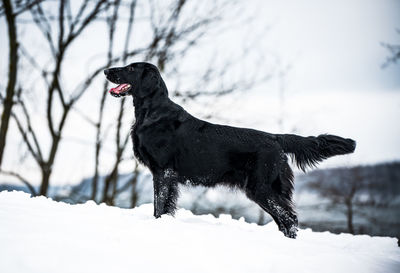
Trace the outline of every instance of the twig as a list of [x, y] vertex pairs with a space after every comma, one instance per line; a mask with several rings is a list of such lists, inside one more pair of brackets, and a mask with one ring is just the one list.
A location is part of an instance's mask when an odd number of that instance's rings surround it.
[[17, 173], [10, 171], [0, 170], [0, 173], [18, 178], [22, 183], [26, 185], [33, 196], [37, 196], [37, 193], [31, 183], [26, 179]]

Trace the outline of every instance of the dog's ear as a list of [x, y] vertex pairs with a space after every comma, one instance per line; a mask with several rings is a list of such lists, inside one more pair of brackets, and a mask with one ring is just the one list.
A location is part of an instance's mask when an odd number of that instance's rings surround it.
[[162, 79], [160, 74], [157, 68], [150, 66], [152, 67], [144, 67], [139, 77], [140, 77], [140, 87], [137, 95], [143, 98], [143, 97], [150, 96], [154, 95], [156, 93], [160, 95], [163, 95], [168, 96], [168, 91], [164, 82]]
[[147, 80], [147, 77], [148, 79], [150, 72], [149, 74], [149, 69], [143, 68], [141, 75], [141, 79], [140, 79], [143, 86], [143, 82], [144, 84]]
[[156, 90], [159, 87], [160, 83], [160, 78], [158, 75], [157, 71], [153, 71], [155, 70], [151, 68], [144, 68], [142, 73], [141, 76], [141, 90], [143, 94], [141, 94], [141, 95], [145, 96]]
[[150, 80], [152, 81], [158, 79], [158, 75], [159, 73], [154, 68], [150, 67], [145, 67], [143, 70], [141, 78], [143, 79], [141, 80]]

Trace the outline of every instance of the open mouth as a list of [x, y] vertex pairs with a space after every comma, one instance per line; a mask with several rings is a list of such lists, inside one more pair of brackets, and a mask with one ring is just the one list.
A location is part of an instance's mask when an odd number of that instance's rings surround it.
[[116, 97], [125, 96], [129, 94], [129, 90], [130, 90], [132, 86], [131, 85], [127, 83], [122, 83], [124, 84], [120, 84], [116, 87], [110, 89], [109, 92], [112, 95]]

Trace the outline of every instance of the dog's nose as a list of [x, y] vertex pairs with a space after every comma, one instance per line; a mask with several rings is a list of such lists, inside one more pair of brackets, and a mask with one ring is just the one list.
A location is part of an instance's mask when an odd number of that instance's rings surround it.
[[109, 73], [109, 69], [105, 69], [104, 72], [105, 75], [107, 76]]

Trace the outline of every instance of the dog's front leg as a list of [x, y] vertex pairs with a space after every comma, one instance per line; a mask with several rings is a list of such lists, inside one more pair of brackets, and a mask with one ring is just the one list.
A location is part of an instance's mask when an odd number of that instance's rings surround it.
[[168, 193], [168, 186], [166, 185], [166, 181], [162, 181], [164, 179], [154, 178], [153, 182], [154, 192], [154, 217], [159, 218], [164, 212], [165, 204], [167, 199]]
[[164, 214], [173, 214], [176, 208], [176, 202], [178, 195], [178, 187], [177, 182], [175, 177], [155, 176], [153, 181], [154, 191], [154, 216], [157, 218]]

